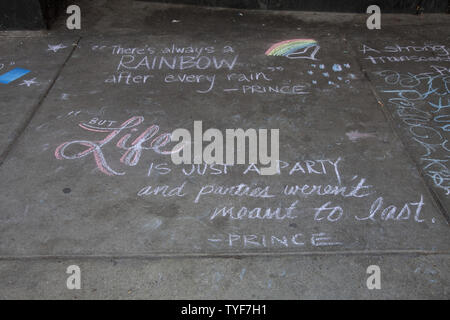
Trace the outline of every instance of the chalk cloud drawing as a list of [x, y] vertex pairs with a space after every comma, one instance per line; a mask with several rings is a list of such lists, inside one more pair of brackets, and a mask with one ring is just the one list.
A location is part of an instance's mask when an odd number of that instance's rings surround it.
[[316, 40], [312, 39], [292, 39], [279, 42], [272, 45], [265, 53], [265, 55], [270, 56], [282, 56], [286, 57], [290, 59], [302, 59], [319, 60], [315, 57], [320, 48]]
[[450, 159], [449, 133], [450, 129], [450, 117], [448, 109], [450, 105], [450, 69], [446, 66], [431, 65], [428, 72], [414, 73], [410, 72], [400, 73], [394, 70], [385, 70], [374, 72], [374, 74], [384, 79], [386, 88], [379, 88], [381, 92], [388, 94], [388, 105], [393, 108], [395, 114], [402, 123], [408, 135], [422, 150], [418, 155], [418, 160], [425, 175], [429, 177], [435, 187], [443, 190], [446, 196], [450, 196], [450, 169], [448, 164]]

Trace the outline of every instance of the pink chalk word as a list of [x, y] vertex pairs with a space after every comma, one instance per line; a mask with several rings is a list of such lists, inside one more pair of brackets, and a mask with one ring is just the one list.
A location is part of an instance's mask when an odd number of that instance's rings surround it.
[[[75, 159], [79, 159], [92, 154], [99, 170], [108, 175], [124, 175], [126, 172], [118, 172], [112, 169], [108, 164], [105, 158], [102, 148], [122, 132], [130, 128], [132, 132], [137, 132], [136, 127], [143, 123], [145, 117], [139, 116], [135, 116], [122, 123], [120, 126], [115, 128], [94, 126], [88, 123], [80, 123], [79, 126], [84, 129], [92, 132], [109, 133], [104, 139], [96, 141], [80, 140], [65, 142], [58, 146], [55, 151], [55, 157], [61, 160], [66, 159], [70, 160]], [[160, 149], [170, 143], [171, 133], [164, 133], [156, 136], [159, 130], [159, 126], [152, 125], [136, 138], [131, 144], [127, 145], [133, 133], [128, 133], [119, 139], [116, 145], [117, 147], [126, 151], [120, 159], [121, 162], [129, 166], [134, 166], [138, 164], [143, 150], [152, 150], [159, 154], [166, 155], [176, 151], [164, 151]], [[66, 153], [66, 149], [73, 145], [81, 145], [88, 148], [80, 152], [70, 155]]]

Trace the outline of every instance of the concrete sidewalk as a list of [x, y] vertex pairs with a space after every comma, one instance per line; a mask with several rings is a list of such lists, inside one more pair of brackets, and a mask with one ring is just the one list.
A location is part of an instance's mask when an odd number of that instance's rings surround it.
[[[18, 66], [32, 72], [8, 84], [0, 84], [2, 121], [0, 127], [0, 298], [146, 298], [239, 299], [366, 298], [370, 299], [421, 298], [449, 299], [450, 295], [449, 253], [450, 248], [449, 211], [450, 206], [449, 129], [450, 22], [448, 15], [384, 16], [381, 30], [366, 30], [365, 15], [268, 12], [202, 8], [133, 2], [124, 9], [117, 0], [94, 5], [82, 0], [82, 31], [67, 31], [62, 18], [50, 33], [1, 33], [0, 75]], [[220, 166], [173, 165], [169, 155], [131, 144], [153, 127], [156, 137], [182, 127], [192, 131], [194, 121], [202, 120], [204, 128], [280, 129], [280, 154], [279, 173], [272, 176], [259, 175], [259, 167], [250, 165]], [[267, 49], [288, 39], [307, 39], [309, 48], [295, 56], [271, 56]], [[82, 290], [66, 289], [66, 267], [75, 264], [82, 269]], [[368, 290], [366, 268], [378, 264], [382, 274], [382, 290]], [[239, 187], [250, 191], [237, 194], [228, 190]]]

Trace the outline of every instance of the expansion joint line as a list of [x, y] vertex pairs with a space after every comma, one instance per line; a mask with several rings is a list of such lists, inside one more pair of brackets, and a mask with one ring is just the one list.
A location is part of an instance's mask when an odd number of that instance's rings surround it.
[[40, 108], [44, 101], [47, 97], [53, 87], [70, 58], [71, 58], [81, 39], [81, 37], [77, 37], [79, 38], [73, 44], [72, 48], [70, 52], [57, 72], [49, 86], [45, 92], [42, 97], [38, 102], [26, 116], [24, 122], [17, 130], [13, 139], [7, 146], [4, 151], [0, 156], [0, 167], [4, 162], [24, 133], [37, 112]]

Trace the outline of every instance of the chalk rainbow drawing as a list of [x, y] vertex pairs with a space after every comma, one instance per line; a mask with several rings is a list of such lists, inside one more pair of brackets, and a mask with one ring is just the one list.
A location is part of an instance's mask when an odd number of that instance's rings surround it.
[[272, 45], [265, 53], [265, 55], [270, 56], [284, 56], [291, 59], [306, 59], [317, 60], [315, 56], [320, 48], [317, 41], [313, 39], [292, 39], [279, 42]]

